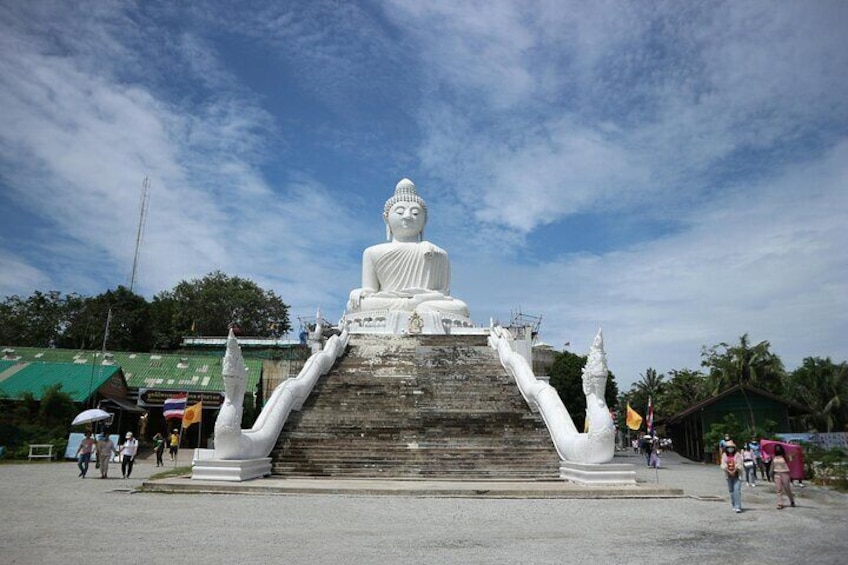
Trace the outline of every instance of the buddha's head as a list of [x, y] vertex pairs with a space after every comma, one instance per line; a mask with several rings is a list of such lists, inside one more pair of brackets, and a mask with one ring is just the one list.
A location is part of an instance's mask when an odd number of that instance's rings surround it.
[[423, 236], [423, 231], [427, 218], [427, 211], [425, 202], [417, 193], [415, 185], [408, 179], [404, 178], [396, 186], [394, 195], [385, 202], [383, 218], [386, 224], [387, 240], [395, 239], [406, 242], [411, 241], [420, 241]]

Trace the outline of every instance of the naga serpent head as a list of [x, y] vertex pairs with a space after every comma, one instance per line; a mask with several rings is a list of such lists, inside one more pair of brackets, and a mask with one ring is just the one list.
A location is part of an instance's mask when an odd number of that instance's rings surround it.
[[598, 333], [594, 339], [589, 352], [586, 363], [582, 371], [582, 377], [583, 391], [585, 395], [595, 394], [603, 402], [608, 375], [608, 371], [603, 343], [602, 330], [599, 329]]
[[240, 347], [232, 329], [230, 329], [227, 342], [227, 349], [222, 364], [222, 375], [224, 383], [226, 397], [224, 402], [235, 403], [240, 403], [243, 399], [245, 393], [247, 377], [247, 369], [244, 362]]

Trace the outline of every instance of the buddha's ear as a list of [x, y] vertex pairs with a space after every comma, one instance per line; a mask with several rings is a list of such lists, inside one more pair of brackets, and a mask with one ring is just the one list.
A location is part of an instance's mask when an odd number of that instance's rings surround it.
[[392, 238], [392, 234], [390, 226], [388, 222], [388, 221], [385, 222], [386, 226], [386, 240], [391, 242]]

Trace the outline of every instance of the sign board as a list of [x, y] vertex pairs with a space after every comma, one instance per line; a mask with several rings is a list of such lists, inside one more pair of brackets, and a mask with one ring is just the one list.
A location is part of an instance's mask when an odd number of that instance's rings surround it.
[[[154, 389], [147, 389], [139, 388], [138, 405], [146, 407], [159, 407], [163, 406], [165, 400], [181, 394], [186, 394], [187, 391]], [[189, 406], [201, 401], [204, 403], [204, 408], [209, 407], [219, 407], [223, 402], [224, 398], [224, 394], [219, 392], [199, 391], [189, 391], [187, 394], [187, 403]]]

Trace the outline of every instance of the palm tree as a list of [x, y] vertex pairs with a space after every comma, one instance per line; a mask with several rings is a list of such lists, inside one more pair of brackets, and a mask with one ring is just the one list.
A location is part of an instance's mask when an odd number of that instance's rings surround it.
[[708, 389], [713, 396], [735, 385], [751, 385], [778, 394], [782, 392], [783, 365], [779, 357], [770, 351], [770, 343], [766, 339], [753, 346], [750, 345], [748, 334], [740, 336], [738, 345], [732, 346], [724, 342], [710, 348], [702, 348], [702, 366], [709, 369]]
[[681, 370], [672, 370], [670, 379], [666, 384], [663, 399], [666, 411], [672, 415], [683, 411], [707, 397], [707, 379], [701, 372], [687, 369]]
[[661, 395], [665, 389], [666, 384], [664, 381], [664, 375], [658, 375], [655, 369], [649, 367], [644, 374], [640, 374], [641, 379], [635, 383], [635, 386], [638, 391], [649, 397], [653, 397], [655, 398]]
[[709, 367], [708, 389], [713, 396], [733, 386], [743, 385], [741, 391], [747, 403], [752, 427], [756, 426], [754, 412], [746, 393], [744, 385], [753, 386], [778, 394], [782, 392], [783, 366], [779, 357], [770, 351], [770, 343], [765, 339], [754, 346], [750, 346], [748, 334], [741, 335], [738, 345], [734, 346], [724, 343], [702, 350], [702, 366]]
[[844, 429], [848, 423], [848, 365], [844, 362], [838, 365], [833, 363], [829, 357], [824, 359], [808, 357], [804, 359], [801, 366], [793, 372], [789, 380], [790, 391], [796, 399], [809, 407], [810, 413], [806, 415], [805, 419], [810, 427], [820, 432], [830, 432]]

